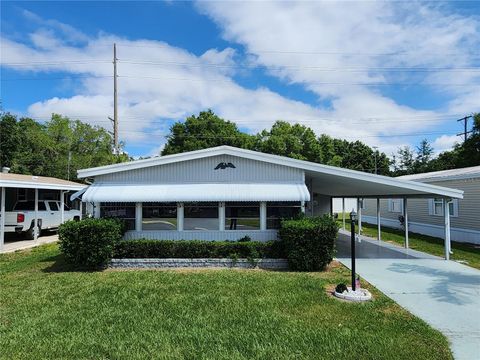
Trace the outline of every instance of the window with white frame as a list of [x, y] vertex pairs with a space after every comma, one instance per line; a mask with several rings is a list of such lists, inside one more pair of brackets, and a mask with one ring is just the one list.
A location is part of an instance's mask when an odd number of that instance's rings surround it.
[[388, 211], [391, 212], [398, 213], [402, 213], [403, 211], [403, 199], [389, 199], [388, 202]]
[[[444, 206], [444, 199], [440, 198], [436, 198], [432, 199], [429, 199], [429, 215], [438, 216], [443, 216], [444, 214], [443, 208]], [[458, 199], [454, 199], [448, 202], [449, 212], [450, 216], [454, 217], [458, 217]]]

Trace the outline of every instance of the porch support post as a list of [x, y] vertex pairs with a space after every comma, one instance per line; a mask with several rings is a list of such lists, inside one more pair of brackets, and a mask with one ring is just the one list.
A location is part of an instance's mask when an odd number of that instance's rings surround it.
[[65, 220], [65, 215], [64, 211], [65, 201], [64, 197], [65, 193], [64, 191], [60, 191], [60, 205], [61, 223], [63, 224]]
[[265, 202], [260, 202], [260, 230], [267, 230], [267, 203]]
[[101, 214], [100, 207], [100, 202], [96, 202], [92, 205], [94, 206], [93, 212], [94, 214], [94, 218], [100, 218], [100, 212]]
[[342, 197], [342, 216], [343, 230], [347, 229], [346, 228], [346, 224], [345, 207], [345, 199], [346, 198]]
[[444, 208], [444, 221], [445, 241], [445, 246], [444, 244], [445, 250], [445, 259], [448, 260], [450, 259], [450, 245], [451, 247], [450, 240], [450, 219], [448, 199], [445, 198], [443, 202]]
[[403, 199], [404, 215], [405, 233], [405, 240], [404, 247], [408, 249], [409, 247], [409, 234], [408, 215], [408, 199], [406, 198]]
[[184, 203], [177, 203], [177, 231], [183, 231], [184, 229]]
[[381, 225], [380, 203], [380, 198], [377, 198], [377, 231], [378, 233], [377, 238], [380, 242], [381, 238]]
[[143, 203], [139, 202], [136, 203], [135, 212], [135, 231], [142, 231], [142, 227], [143, 209]]
[[224, 231], [225, 229], [225, 202], [219, 202], [218, 208], [219, 224], [219, 231]]
[[34, 237], [34, 241], [36, 241], [39, 235], [37, 230], [38, 228], [38, 203], [39, 199], [38, 188], [35, 188], [34, 210], [35, 215], [34, 216], [34, 226], [33, 231]]
[[301, 201], [301, 211], [304, 215], [305, 213], [305, 201]]
[[5, 187], [1, 187], [0, 212], [0, 251], [3, 249], [4, 245], [5, 222], [5, 200], [6, 194]]

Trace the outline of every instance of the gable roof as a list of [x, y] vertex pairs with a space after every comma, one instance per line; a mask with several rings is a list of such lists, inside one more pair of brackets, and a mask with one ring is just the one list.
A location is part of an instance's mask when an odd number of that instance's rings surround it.
[[0, 187], [4, 187], [33, 188], [43, 189], [62, 190], [78, 190], [82, 189], [86, 187], [86, 185], [74, 182], [56, 178], [30, 175], [26, 175], [10, 173], [0, 173]]
[[[176, 162], [187, 161], [207, 157], [221, 155], [229, 155], [301, 169], [309, 176], [324, 176], [325, 183], [342, 183], [344, 189], [350, 186], [357, 187], [362, 190], [356, 193], [330, 194], [337, 196], [380, 196], [397, 195], [426, 196], [430, 194], [456, 198], [463, 198], [463, 191], [395, 178], [378, 175], [301, 160], [249, 150], [228, 146], [221, 146], [200, 150], [128, 162], [81, 170], [78, 171], [78, 178], [96, 177], [100, 175], [120, 172], [168, 164]], [[382, 189], [376, 194], [375, 189]]]
[[399, 179], [409, 180], [413, 180], [438, 181], [463, 179], [474, 178], [480, 178], [480, 166], [475, 166], [471, 167], [462, 168], [446, 170], [431, 172], [423, 173], [408, 175], [397, 177]]

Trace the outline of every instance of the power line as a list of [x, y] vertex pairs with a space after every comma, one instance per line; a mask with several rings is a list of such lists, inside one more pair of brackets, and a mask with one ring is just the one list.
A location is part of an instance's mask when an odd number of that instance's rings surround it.
[[[444, 71], [461, 72], [471, 71], [475, 72], [480, 71], [480, 67], [459, 67], [455, 68], [449, 67], [439, 67], [435, 68], [429, 67], [369, 67], [360, 68], [337, 67], [311, 66], [289, 65], [280, 65], [272, 66], [260, 65], [266, 67], [270, 70], [296, 69], [301, 70], [334, 71], [363, 72], [364, 71], [389, 71], [436, 72]], [[203, 67], [234, 68], [244, 68], [251, 69], [252, 65], [234, 64], [224, 64], [201, 62], [195, 63], [164, 61], [144, 61], [133, 59], [120, 59], [121, 63], [140, 65], [161, 65], [159, 66], [167, 65], [180, 66]]]
[[[357, 86], [463, 86], [480, 86], [480, 84], [464, 83], [426, 83], [420, 82], [416, 83], [386, 82], [370, 82], [372, 83], [364, 82], [363, 83], [357, 82], [347, 83], [349, 82], [327, 82], [313, 81], [308, 84], [320, 85]], [[232, 78], [188, 78], [166, 77], [139, 76], [129, 75], [118, 75], [117, 78], [128, 79], [140, 79], [168, 81], [208, 82], [219, 82], [230, 83], [236, 80]], [[81, 79], [112, 78], [112, 75], [88, 75], [84, 76], [73, 76], [51, 77], [43, 77], [39, 78], [35, 77], [31, 78], [4, 78], [0, 79], [1, 82], [20, 81], [43, 81], [58, 80]]]

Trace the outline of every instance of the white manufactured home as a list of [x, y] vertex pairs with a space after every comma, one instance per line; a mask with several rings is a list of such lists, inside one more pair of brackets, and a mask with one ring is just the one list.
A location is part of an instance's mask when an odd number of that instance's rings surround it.
[[[455, 241], [480, 244], [480, 166], [471, 167], [418, 174], [402, 176], [396, 179], [413, 181], [461, 190], [465, 193], [463, 199], [452, 199], [448, 205], [451, 228], [451, 239]], [[422, 234], [438, 237], [443, 237], [445, 208], [444, 203], [444, 198], [431, 196], [430, 198], [412, 199], [408, 201], [409, 227], [410, 231]], [[399, 220], [404, 218], [405, 207], [403, 198], [382, 199], [380, 203], [381, 223], [388, 227], [399, 228], [405, 228]], [[365, 198], [362, 209], [364, 222], [376, 224], [376, 202]]]
[[[78, 177], [86, 179], [93, 184], [75, 195], [93, 206], [95, 217], [121, 217], [129, 224], [126, 239], [138, 238], [186, 240], [192, 239], [207, 240], [237, 240], [247, 235], [254, 240], [264, 241], [276, 238], [281, 218], [290, 218], [303, 211], [308, 216], [332, 213], [332, 201], [334, 197], [363, 198], [389, 197], [393, 196], [458, 199], [462, 198], [463, 192], [459, 190], [376, 175], [227, 146], [213, 148], [82, 170], [78, 170]], [[449, 232], [448, 223], [445, 232]]]

